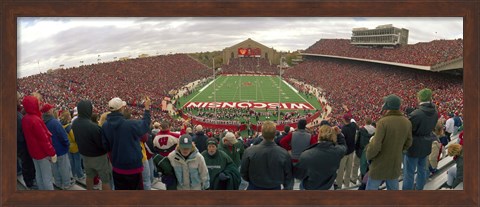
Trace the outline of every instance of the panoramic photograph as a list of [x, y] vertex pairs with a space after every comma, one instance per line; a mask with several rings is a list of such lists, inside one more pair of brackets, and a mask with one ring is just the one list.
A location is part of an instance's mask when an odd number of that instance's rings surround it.
[[463, 17], [160, 17], [17, 17], [17, 190], [54, 190], [59, 191], [108, 190], [463, 190], [463, 115], [464, 111], [463, 50]]

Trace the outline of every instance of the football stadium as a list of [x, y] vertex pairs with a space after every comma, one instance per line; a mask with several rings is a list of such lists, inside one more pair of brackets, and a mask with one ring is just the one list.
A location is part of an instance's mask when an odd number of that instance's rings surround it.
[[[137, 57], [116, 57], [114, 61], [51, 69], [44, 73], [18, 78], [18, 111], [24, 118], [29, 116], [25, 97], [35, 97], [48, 130], [54, 118], [66, 131], [59, 133], [50, 131], [46, 147], [56, 151], [56, 155], [39, 156], [33, 145], [29, 125], [22, 124], [26, 142], [19, 160], [17, 189], [64, 190], [138, 189], [151, 190], [191, 189], [245, 190], [278, 189], [298, 189], [345, 190], [369, 189], [379, 179], [377, 188], [382, 190], [393, 189], [391, 182], [395, 182], [396, 189], [411, 188], [416, 177], [415, 187], [420, 190], [463, 189], [463, 166], [463, 156], [459, 151], [463, 142], [463, 39], [440, 39], [408, 45], [409, 30], [388, 25], [381, 25], [374, 28], [351, 28], [351, 39], [319, 39], [312, 45], [297, 51], [282, 52], [249, 38], [209, 56], [187, 53], [156, 55], [141, 55]], [[403, 143], [399, 144], [398, 160], [387, 163], [403, 163], [394, 175], [395, 179], [389, 180], [375, 173], [376, 156], [369, 160], [368, 146], [383, 134], [367, 130], [371, 128], [390, 130], [400, 122], [387, 126], [388, 111], [397, 111], [406, 121], [417, 115], [425, 103], [431, 104], [433, 112], [421, 119], [422, 124], [412, 121], [407, 135], [403, 137], [406, 146], [417, 145], [417, 131], [426, 128], [428, 139], [420, 152], [423, 163], [416, 171], [413, 164], [405, 164], [413, 147], [402, 149]], [[268, 185], [252, 177], [252, 173], [241, 168], [256, 157], [252, 155], [271, 142], [266, 131], [273, 121], [275, 131], [275, 148], [269, 149], [272, 154], [284, 152], [290, 166], [304, 166], [303, 171], [294, 168], [278, 184]], [[85, 162], [92, 159], [88, 148], [86, 130], [76, 130], [86, 117], [98, 128], [101, 156], [108, 154], [113, 170], [113, 180], [105, 181], [107, 176], [91, 169]], [[328, 157], [333, 166], [314, 168], [312, 163], [305, 167], [307, 152], [327, 141], [321, 139], [330, 130], [337, 130], [334, 141], [330, 140], [332, 147], [345, 145], [338, 158]], [[200, 178], [179, 174], [175, 159], [183, 159], [186, 164], [193, 155], [205, 157], [205, 174], [200, 173]], [[213, 157], [210, 151], [211, 145], [223, 151], [236, 166], [231, 168], [209, 164]], [[122, 163], [120, 149], [124, 152], [143, 152], [144, 161], [140, 161], [136, 167]], [[54, 156], [53, 175], [41, 168], [43, 176], [50, 176], [51, 181], [38, 181], [39, 160], [46, 159], [51, 161]], [[122, 115], [121, 124], [132, 123], [133, 132], [111, 129], [116, 114]], [[125, 180], [134, 179], [130, 173], [140, 173], [143, 186], [131, 188]], [[120, 137], [133, 135], [132, 147], [119, 147]], [[167, 174], [159, 157], [172, 159], [170, 167], [174, 174]], [[181, 154], [182, 146], [193, 143], [194, 150], [186, 155]], [[204, 186], [184, 186], [185, 179], [191, 179], [190, 183], [201, 182]], [[399, 101], [390, 101], [391, 94], [395, 94]], [[211, 185], [205, 185], [204, 177], [208, 177]], [[366, 132], [367, 142], [363, 141], [362, 132]], [[148, 132], [141, 131], [142, 127], [148, 127]], [[334, 172], [323, 172], [332, 167]], [[315, 174], [318, 178], [313, 179], [308, 177]], [[382, 143], [391, 144], [386, 138]], [[86, 112], [85, 103], [91, 110]], [[37, 175], [31, 171], [37, 168]]]

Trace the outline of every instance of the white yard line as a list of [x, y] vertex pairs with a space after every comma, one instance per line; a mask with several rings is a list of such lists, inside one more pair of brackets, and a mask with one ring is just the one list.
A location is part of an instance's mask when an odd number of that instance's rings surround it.
[[313, 105], [308, 101], [302, 96], [298, 93], [298, 90], [297, 90], [290, 85], [289, 83], [282, 79], [282, 82], [286, 84], [288, 86], [301, 98], [307, 103], [311, 105]]
[[204, 91], [202, 90], [204, 90], [215, 81], [221, 77], [223, 76], [220, 76], [218, 77], [214, 80], [205, 86], [201, 89], [200, 89], [198, 94], [193, 97], [188, 101], [180, 108], [182, 108], [188, 103], [192, 101], [194, 99], [200, 94]]

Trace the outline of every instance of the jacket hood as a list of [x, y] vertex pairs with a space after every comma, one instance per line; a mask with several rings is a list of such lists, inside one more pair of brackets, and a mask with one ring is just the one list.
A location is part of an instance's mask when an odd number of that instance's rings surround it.
[[49, 114], [44, 113], [42, 116], [43, 121], [46, 123], [51, 120], [54, 119], [54, 116]]
[[375, 127], [374, 127], [371, 125], [365, 125], [364, 127], [367, 131], [369, 135], [370, 133], [370, 135], [374, 133], [375, 133]]
[[126, 120], [123, 114], [117, 111], [116, 111], [107, 115], [107, 121], [108, 125], [113, 127], [115, 129], [119, 128], [125, 121]]
[[92, 103], [88, 100], [82, 100], [77, 104], [78, 116], [84, 118], [91, 119], [93, 108]]
[[421, 110], [428, 116], [432, 116], [436, 114], [436, 110], [433, 104], [431, 103], [423, 103], [425, 104], [421, 104], [419, 108]]
[[27, 96], [23, 98], [22, 104], [27, 114], [37, 115], [37, 116], [41, 117], [41, 114], [39, 106], [39, 102], [37, 98], [33, 96]]

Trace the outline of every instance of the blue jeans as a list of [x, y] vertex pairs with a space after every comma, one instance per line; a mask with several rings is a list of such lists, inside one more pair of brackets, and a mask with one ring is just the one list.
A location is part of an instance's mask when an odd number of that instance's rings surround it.
[[58, 187], [63, 188], [67, 188], [71, 186], [71, 169], [68, 154], [65, 154], [61, 156], [57, 156], [57, 162], [53, 164], [52, 163], [53, 174], [55, 181], [55, 183]]
[[[241, 182], [239, 186], [239, 189], [237, 190], [243, 190], [247, 189], [247, 187], [249, 184], [249, 182], [245, 181], [241, 176]], [[240, 167], [238, 169], [240, 172]]]
[[52, 164], [49, 157], [40, 160], [32, 159], [35, 167], [35, 175], [37, 183], [38, 189], [41, 190], [54, 190], [53, 183], [52, 168]]
[[81, 166], [82, 166], [81, 162], [81, 158], [79, 153], [78, 152], [76, 153], [68, 153], [73, 177], [75, 177], [79, 179], [84, 177], [85, 176]]
[[146, 190], [151, 190], [152, 181], [150, 179], [150, 166], [148, 160], [146, 161], [144, 161], [143, 164], [144, 167], [142, 173], [143, 185], [143, 189]]
[[[375, 180], [373, 179], [369, 176], [366, 187], [365, 191], [366, 190], [378, 190], [378, 189], [381, 184], [383, 180]], [[398, 190], [399, 188], [399, 184], [398, 179], [393, 179], [389, 180], [385, 180], [386, 182], [387, 190]]]
[[[427, 180], [428, 176], [427, 160], [427, 156], [426, 156], [422, 158], [410, 157], [407, 155], [404, 156], [403, 169], [403, 176], [404, 174], [402, 190], [413, 190], [414, 181], [416, 180], [415, 185], [415, 190], [423, 190], [425, 184]], [[417, 175], [415, 180], [415, 171], [417, 171]]]
[[154, 178], [154, 174], [155, 166], [154, 168], [153, 158], [152, 158], [148, 160], [150, 172], [150, 181], [153, 182]]

